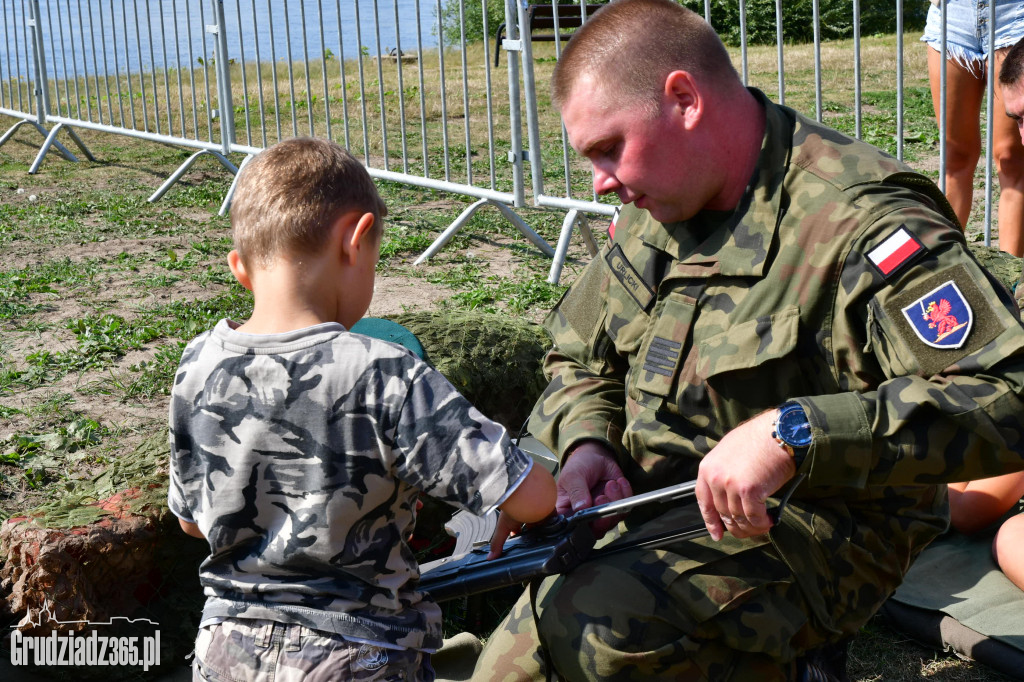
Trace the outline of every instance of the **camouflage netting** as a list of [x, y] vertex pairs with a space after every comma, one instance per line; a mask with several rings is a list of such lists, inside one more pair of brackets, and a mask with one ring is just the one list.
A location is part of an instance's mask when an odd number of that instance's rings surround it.
[[550, 344], [550, 338], [540, 325], [495, 314], [466, 312], [440, 313], [423, 312], [397, 315], [391, 319], [413, 331], [424, 347], [428, 360], [443, 374], [484, 414], [506, 426], [513, 435], [518, 435], [534, 403], [546, 385], [541, 369], [541, 361]]
[[[10, 623], [27, 634], [89, 630], [105, 636], [151, 636], [153, 627], [160, 628], [161, 668], [177, 667], [191, 649], [202, 603], [197, 571], [207, 545], [184, 535], [166, 507], [167, 483], [167, 435], [159, 432], [142, 443], [135, 451], [116, 460], [104, 472], [65, 495], [20, 516], [8, 519], [0, 528], [0, 585]], [[46, 667], [33, 670], [36, 675], [61, 679], [88, 678], [141, 679], [154, 674], [153, 668], [143, 674], [141, 667], [90, 668], [86, 667]], [[158, 626], [128, 623], [128, 619], [148, 618]]]
[[1022, 266], [1022, 260], [993, 247], [987, 247], [980, 243], [972, 243], [969, 248], [981, 264], [1012, 292], [1013, 292], [1021, 276]]
[[[160, 624], [162, 663], [178, 665], [192, 648], [203, 600], [198, 580], [198, 565], [208, 550], [205, 542], [185, 536], [166, 507], [167, 483], [167, 435], [157, 432], [133, 452], [120, 457], [101, 474], [55, 500], [5, 522], [0, 529], [0, 584], [10, 622], [27, 634], [93, 628], [77, 621], [104, 622], [112, 618], [148, 618]], [[483, 313], [410, 313], [394, 318], [419, 336], [429, 360], [481, 410], [516, 433], [545, 384], [539, 366], [550, 340], [539, 325]], [[451, 509], [428, 504], [421, 512], [417, 535], [428, 540], [420, 546], [425, 552], [436, 551]], [[142, 678], [141, 668], [52, 669], [35, 671], [46, 676], [80, 677], [96, 671], [108, 678]]]

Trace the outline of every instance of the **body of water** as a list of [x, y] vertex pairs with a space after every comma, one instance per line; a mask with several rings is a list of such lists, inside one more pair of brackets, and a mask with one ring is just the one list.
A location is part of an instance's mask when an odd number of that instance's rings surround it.
[[[205, 27], [215, 25], [214, 3], [209, 0], [42, 0], [40, 7], [44, 51], [49, 77], [148, 71], [153, 68], [196, 66], [215, 57], [215, 38]], [[403, 52], [434, 48], [438, 45], [437, 0], [227, 0], [223, 2], [229, 58], [239, 62], [297, 60], [319, 61], [324, 56], [354, 58], [360, 53], [385, 54], [399, 46]], [[0, 76], [5, 78], [32, 77], [31, 36], [24, 13], [29, 11], [24, 0], [0, 0], [4, 24], [0, 55]]]

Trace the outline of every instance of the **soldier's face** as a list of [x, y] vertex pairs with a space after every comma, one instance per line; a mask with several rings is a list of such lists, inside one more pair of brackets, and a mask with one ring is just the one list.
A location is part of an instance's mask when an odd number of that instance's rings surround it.
[[692, 189], [699, 172], [700, 162], [692, 157], [687, 141], [688, 133], [681, 126], [670, 106], [664, 106], [655, 116], [641, 106], [624, 108], [602, 93], [604, 87], [583, 75], [563, 104], [561, 113], [572, 147], [591, 162], [594, 172], [594, 191], [600, 195], [615, 193], [623, 203], [635, 203], [637, 207], [647, 209], [659, 222], [673, 222], [691, 218], [701, 207]]
[[1023, 145], [1024, 143], [1024, 84], [1019, 83], [1014, 86], [1001, 86], [1004, 103], [1007, 115], [1013, 119], [1016, 125]]

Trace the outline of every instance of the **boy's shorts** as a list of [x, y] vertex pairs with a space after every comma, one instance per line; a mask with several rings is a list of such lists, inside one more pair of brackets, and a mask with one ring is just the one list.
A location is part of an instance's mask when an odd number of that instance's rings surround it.
[[363, 682], [433, 681], [434, 673], [429, 661], [429, 655], [419, 651], [389, 649], [346, 640], [339, 635], [310, 629], [301, 625], [258, 620], [229, 620], [200, 628], [196, 642], [192, 681], [233, 682], [241, 680], [255, 682], [313, 682], [342, 679]]
[[[983, 69], [991, 47], [989, 39], [990, 0], [948, 0], [947, 5], [946, 45], [947, 57], [979, 76], [978, 69]], [[1012, 46], [1024, 36], [1024, 4], [1018, 0], [991, 0], [995, 2], [995, 51]], [[934, 3], [929, 9], [925, 31], [921, 39], [937, 51], [941, 51], [941, 8]]]

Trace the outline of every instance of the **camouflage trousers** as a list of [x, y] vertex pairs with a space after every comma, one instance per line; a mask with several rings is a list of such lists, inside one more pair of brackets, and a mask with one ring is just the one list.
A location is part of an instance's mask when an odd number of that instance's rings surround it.
[[364, 682], [432, 681], [434, 677], [428, 654], [413, 650], [394, 650], [346, 640], [339, 635], [317, 631], [300, 625], [254, 620], [230, 620], [201, 628], [197, 638], [193, 668], [193, 680], [197, 682], [220, 682], [244, 680], [248, 682], [313, 682], [333, 680], [349, 680]]
[[[775, 545], [777, 532], [788, 533], [781, 526], [768, 535], [739, 541], [728, 534], [718, 543], [707, 537], [676, 543], [664, 549], [630, 550], [586, 562], [567, 575], [547, 578], [536, 594], [536, 622], [528, 590], [491, 637], [478, 660], [473, 680], [547, 680], [547, 663], [539, 652], [541, 639], [555, 672], [550, 679], [634, 681], [655, 679], [771, 682], [795, 679], [798, 658], [806, 651], [852, 636], [880, 606], [900, 578], [888, 571], [862, 567], [843, 577], [819, 575], [810, 577], [827, 596], [805, 597], [808, 581], [795, 578], [791, 561], [782, 558]], [[644, 526], [645, 534], [678, 525], [671, 511]], [[809, 542], [805, 534], [792, 533], [782, 541]]]

